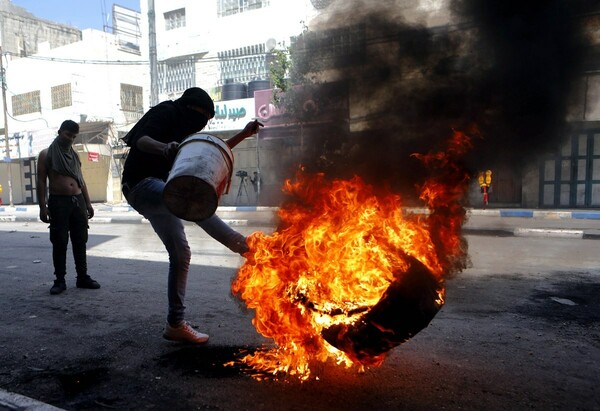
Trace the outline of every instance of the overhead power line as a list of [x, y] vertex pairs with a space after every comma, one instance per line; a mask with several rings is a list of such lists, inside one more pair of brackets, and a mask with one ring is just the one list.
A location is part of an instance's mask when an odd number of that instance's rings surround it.
[[110, 65], [145, 65], [149, 64], [148, 61], [133, 61], [111, 60], [96, 60], [76, 59], [49, 57], [34, 55], [30, 55], [32, 56], [23, 57], [29, 59], [56, 62], [75, 64], [87, 64]]
[[[140, 61], [104, 60], [97, 60], [75, 59], [51, 57], [35, 55], [23, 57], [22, 58], [55, 62], [75, 64], [87, 64], [110, 65], [148, 65], [149, 61], [144, 60]], [[232, 57], [205, 57], [198, 60], [198, 63], [213, 63], [223, 61], [228, 61], [243, 60], [247, 58], [258, 57], [264, 56], [266, 53], [259, 53], [255, 54], [250, 54]], [[171, 61], [175, 61], [178, 59], [174, 58], [175, 59], [162, 60], [158, 63], [168, 63]]]

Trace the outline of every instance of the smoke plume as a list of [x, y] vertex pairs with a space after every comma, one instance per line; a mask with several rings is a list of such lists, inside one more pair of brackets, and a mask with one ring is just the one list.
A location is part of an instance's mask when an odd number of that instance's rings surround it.
[[[480, 165], [503, 163], [518, 167], [544, 152], [554, 150], [565, 135], [567, 103], [574, 81], [580, 75], [585, 52], [581, 16], [586, 11], [587, 3], [573, 0], [460, 0], [428, 2], [429, 10], [423, 8], [421, 2], [393, 1], [338, 0], [333, 2], [317, 22], [299, 37], [292, 50], [296, 78], [302, 78], [314, 99], [331, 116], [321, 126], [305, 129], [305, 137], [313, 149], [307, 151], [304, 165], [340, 178], [357, 173], [371, 183], [384, 184], [401, 191], [415, 185], [423, 174], [421, 164], [409, 154], [433, 150], [456, 129], [471, 130], [476, 126], [480, 136], [465, 166], [474, 170]], [[335, 93], [331, 89], [331, 82], [338, 84]], [[303, 106], [305, 114], [312, 107]]]

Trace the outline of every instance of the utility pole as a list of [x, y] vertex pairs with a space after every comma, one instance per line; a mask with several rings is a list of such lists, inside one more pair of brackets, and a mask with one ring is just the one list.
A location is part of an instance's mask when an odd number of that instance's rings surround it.
[[148, 0], [148, 13], [149, 35], [149, 52], [150, 74], [150, 106], [153, 107], [159, 103], [158, 80], [156, 33], [156, 24], [154, 0]]
[[0, 45], [0, 69], [2, 93], [3, 108], [4, 122], [5, 146], [6, 154], [4, 160], [7, 163], [8, 177], [9, 204], [12, 208], [13, 204], [12, 177], [11, 164], [10, 149], [8, 127], [7, 107], [6, 96], [6, 73], [4, 68], [3, 61], [4, 56], [2, 51], [2, 47]]

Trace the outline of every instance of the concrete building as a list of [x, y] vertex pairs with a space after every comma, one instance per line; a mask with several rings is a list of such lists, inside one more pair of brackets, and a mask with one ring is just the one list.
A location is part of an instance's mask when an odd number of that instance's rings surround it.
[[[217, 114], [207, 127], [205, 131], [225, 139], [236, 133], [249, 121], [256, 118], [254, 91], [271, 89], [270, 64], [273, 50], [288, 48], [292, 38], [301, 33], [306, 23], [318, 13], [318, 9], [310, 1], [264, 0], [199, 2], [192, 0], [155, 0], [140, 2], [142, 19], [142, 51], [150, 63], [152, 84], [149, 88], [155, 87], [156, 101], [147, 101], [150, 106], [159, 101], [178, 98], [188, 87], [196, 86], [207, 90], [216, 102]], [[281, 154], [268, 143], [261, 144], [258, 138], [249, 138], [234, 149], [235, 160], [233, 181], [229, 193], [222, 195], [221, 205], [237, 205], [278, 203], [276, 199], [271, 200], [269, 193], [279, 194], [281, 185], [273, 159], [281, 158]], [[244, 173], [251, 177], [255, 171], [261, 174], [260, 200], [249, 178], [243, 178]]]
[[[371, 151], [368, 145], [388, 144], [387, 149], [377, 153], [378, 161], [370, 165], [380, 167], [380, 177], [385, 166], [392, 173], [403, 165], [394, 166], [394, 153], [400, 153], [402, 145], [419, 147], [417, 140], [428, 142], [430, 146], [453, 125], [475, 122], [486, 132], [477, 148], [482, 154], [478, 165], [493, 171], [493, 191], [489, 197], [493, 206], [539, 208], [600, 208], [600, 9], [590, 3], [572, 2], [522, 7], [512, 3], [497, 10], [492, 5], [479, 8], [466, 1], [473, 8], [463, 14], [451, 9], [451, 1], [441, 0], [415, 3], [401, 0], [384, 4], [358, 0], [351, 2], [334, 2], [308, 24], [309, 32], [298, 46], [316, 70], [308, 71], [322, 82], [343, 83], [346, 88], [347, 114], [348, 130], [338, 130], [344, 140], [367, 141], [363, 156]], [[481, 196], [475, 173], [470, 197], [472, 206], [481, 206]], [[348, 164], [358, 167], [358, 162], [350, 160]], [[407, 169], [405, 175], [410, 175], [414, 169]]]
[[[279, 204], [282, 179], [291, 175], [290, 167], [304, 157], [342, 156], [352, 141], [370, 142], [375, 147], [390, 129], [397, 128], [409, 146], [417, 139], [438, 138], [441, 125], [457, 118], [479, 115], [484, 122], [492, 120], [498, 107], [478, 111], [478, 105], [492, 101], [505, 91], [491, 80], [490, 89], [476, 95], [474, 100], [452, 100], [471, 84], [463, 82], [471, 64], [482, 64], [493, 73], [493, 55], [475, 41], [484, 19], [452, 16], [449, 0], [377, 2], [358, 0], [350, 2], [327, 0], [219, 0], [213, 3], [190, 0], [140, 0], [140, 15], [132, 11], [113, 9], [113, 24], [124, 28], [112, 38], [104, 36], [92, 49], [100, 58], [76, 56], [89, 50], [73, 48], [61, 54], [46, 40], [38, 57], [31, 57], [37, 66], [52, 54], [54, 61], [45, 60], [50, 70], [61, 72], [55, 83], [43, 86], [27, 67], [17, 69], [26, 85], [14, 90], [11, 72], [7, 72], [10, 101], [17, 95], [18, 120], [28, 121], [26, 128], [9, 121], [9, 135], [14, 129], [25, 136], [12, 142], [11, 159], [37, 151], [55, 131], [65, 114], [88, 122], [88, 140], [94, 140], [94, 130], [109, 124], [105, 145], [92, 151], [118, 158], [123, 149], [116, 138], [126, 132], [140, 115], [159, 101], [178, 98], [186, 88], [197, 86], [206, 89], [216, 102], [217, 114], [205, 131], [225, 139], [236, 133], [249, 121], [257, 117], [267, 125], [257, 138], [250, 138], [236, 147], [232, 186], [220, 201], [222, 205]], [[481, 165], [493, 171], [493, 191], [490, 195], [490, 206], [571, 208], [600, 207], [600, 47], [598, 10], [590, 10], [574, 17], [585, 30], [589, 51], [577, 75], [578, 87], [567, 97], [560, 91], [567, 110], [565, 119], [570, 127], [560, 138], [562, 147], [549, 154], [533, 153], [523, 168], [496, 161]], [[306, 53], [303, 63], [320, 65], [314, 80], [327, 84], [318, 96], [314, 91], [298, 92], [294, 116], [273, 105], [272, 63], [291, 46]], [[60, 95], [67, 83], [71, 85], [73, 105], [44, 111], [44, 116], [23, 112], [32, 91], [39, 90], [42, 99]], [[499, 122], [487, 151], [502, 150], [525, 158], [530, 152], [518, 153], [521, 135]], [[118, 201], [119, 161], [110, 162], [101, 174], [110, 168], [114, 179], [106, 178], [107, 188], [95, 197], [96, 201]], [[392, 147], [375, 159], [378, 167], [395, 172], [401, 170]], [[551, 117], [549, 123], [530, 121], [528, 132], [539, 132], [541, 144], [545, 134], [553, 134]], [[541, 81], [557, 68], [530, 73], [531, 85]], [[545, 108], [520, 102], [523, 115]], [[471, 202], [476, 207], [480, 199], [475, 175]], [[544, 28], [516, 27], [535, 38]], [[261, 184], [255, 193], [250, 177], [259, 172]], [[84, 31], [81, 37], [83, 44], [98, 35]], [[128, 56], [100, 54], [103, 47]], [[79, 74], [65, 75], [78, 65], [86, 68]], [[140, 38], [138, 49], [127, 44]], [[539, 89], [555, 87], [550, 80]], [[113, 65], [118, 60], [138, 63]], [[543, 70], [538, 61], [532, 60], [537, 70]], [[7, 71], [15, 67], [15, 61], [10, 60]], [[359, 165], [350, 160], [349, 168]], [[506, 100], [504, 109], [513, 105]], [[22, 142], [31, 140], [31, 148]]]
[[[391, 117], [389, 108], [397, 105], [390, 96], [365, 102], [363, 96], [383, 95], [397, 89], [397, 98], [409, 97], [404, 90], [419, 90], [414, 84], [425, 84], [428, 80], [420, 74], [433, 68], [413, 64], [402, 78], [392, 76], [399, 82], [393, 87], [373, 89], [373, 82], [363, 80], [380, 71], [382, 79], [391, 75], [369, 58], [380, 52], [389, 58], [385, 63], [392, 71], [395, 58], [400, 65], [404, 55], [396, 54], [399, 47], [409, 47], [427, 37], [422, 50], [409, 50], [417, 57], [432, 52], [431, 47], [439, 51], [436, 64], [448, 64], [450, 82], [464, 66], [486, 56], [472, 41], [482, 21], [451, 14], [449, 1], [414, 2], [398, 0], [381, 15], [377, 14], [385, 5], [366, 1], [343, 2], [327, 1], [286, 2], [273, 0], [240, 2], [223, 0], [206, 4], [184, 1], [154, 0], [154, 16], [156, 39], [156, 69], [155, 82], [160, 99], [175, 98], [187, 87], [198, 86], [208, 89], [214, 98], [234, 113], [248, 105], [242, 100], [255, 97], [255, 116], [268, 124], [257, 139], [249, 139], [236, 148], [236, 172], [260, 172], [262, 177], [261, 204], [278, 203], [282, 172], [290, 173], [284, 168], [312, 150], [309, 135], [324, 134], [323, 140], [367, 137], [379, 133], [382, 122], [405, 122], [398, 125], [409, 140], [421, 132], [412, 128], [406, 113], [415, 113], [415, 107], [404, 107]], [[541, 158], [532, 152], [528, 164], [518, 168], [508, 163], [491, 161], [481, 166], [493, 169], [493, 190], [490, 194], [491, 205], [514, 207], [600, 207], [600, 159], [595, 155], [600, 145], [598, 99], [599, 92], [597, 50], [598, 14], [593, 12], [584, 16], [575, 16], [576, 24], [585, 25], [591, 39], [592, 57], [586, 61], [576, 92], [569, 97], [567, 119], [571, 130], [561, 137], [567, 144], [560, 152]], [[334, 56], [312, 49], [312, 60], [319, 61], [340, 58], [363, 40], [366, 46], [345, 69], [325, 69], [318, 73], [319, 80], [328, 82], [345, 81], [345, 85], [331, 89], [339, 98], [337, 107], [319, 107], [318, 117], [308, 115], [302, 120], [285, 118], [271, 103], [267, 83], [249, 92], [251, 83], [271, 80], [268, 68], [277, 47], [288, 47], [306, 29], [323, 38], [314, 40], [324, 48], [336, 49]], [[231, 192], [222, 198], [222, 204], [257, 203], [246, 180], [234, 178]], [[226, 138], [253, 116], [246, 115], [236, 123], [217, 120], [207, 129], [212, 133]], [[441, 96], [462, 91], [429, 83], [432, 89], [438, 86], [437, 94], [424, 90], [424, 98], [431, 97], [431, 101], [419, 102], [424, 107], [435, 106]], [[500, 147], [504, 138], [519, 143], [518, 138], [507, 130], [494, 136]], [[475, 174], [471, 196], [472, 205], [477, 206], [481, 199]], [[300, 107], [315, 107], [315, 100], [307, 95]], [[440, 121], [438, 108], [424, 124]], [[551, 132], [549, 124], [536, 124], [541, 134]], [[442, 55], [447, 46], [461, 56]], [[360, 19], [369, 14], [378, 18], [368, 23]], [[142, 16], [148, 15], [147, 3], [142, 1]], [[531, 79], [531, 84], [546, 76], [542, 73]], [[441, 104], [450, 109], [456, 102], [446, 101]], [[390, 36], [389, 30], [396, 30], [398, 37]], [[464, 57], [475, 51], [480, 57]], [[541, 107], [523, 107], [534, 112]], [[150, 43], [141, 50], [152, 50]], [[541, 86], [550, 89], [553, 83]]]
[[[154, 0], [153, 2], [140, 1], [143, 22], [142, 51], [148, 54], [151, 47], [149, 41], [155, 34], [158, 75], [159, 100], [178, 97], [187, 87], [198, 86], [210, 91], [216, 100], [229, 97], [228, 92], [236, 89], [232, 96], [236, 98], [254, 97], [247, 95], [247, 83], [256, 80], [269, 80], [268, 56], [272, 48], [289, 46], [291, 37], [297, 35], [303, 30], [303, 26], [316, 12], [309, 1], [264, 0], [199, 2], [191, 0]], [[227, 84], [236, 84], [240, 86], [228, 89]], [[154, 4], [154, 10], [148, 9], [150, 3]], [[242, 90], [246, 85], [246, 95]], [[152, 26], [155, 32], [150, 33]]]
[[40, 19], [21, 7], [15, 5], [9, 0], [0, 0], [0, 43], [3, 53], [7, 53], [14, 57], [22, 57], [38, 53], [39, 44], [46, 44], [51, 48], [59, 47], [65, 45], [81, 40], [81, 31], [77, 28]]
[[596, 6], [590, 13], [578, 17], [578, 22], [584, 27], [583, 36], [587, 39], [589, 47], [574, 89], [568, 102], [567, 120], [571, 129], [565, 135], [561, 147], [550, 154], [546, 155], [536, 164], [532, 164], [523, 176], [522, 205], [526, 207], [555, 208], [600, 208], [600, 6]]
[[[148, 65], [140, 54], [139, 45], [132, 41], [132, 36], [121, 33], [114, 34], [91, 29], [76, 31], [81, 38], [77, 41], [53, 47], [49, 40], [36, 44], [37, 53], [18, 56], [6, 52], [3, 57], [6, 89], [6, 125], [2, 122], [9, 135], [8, 154], [6, 148], [6, 139], [1, 142], [0, 153], [5, 160], [0, 166], [0, 183], [3, 187], [3, 203], [9, 203], [9, 176], [12, 190], [12, 202], [16, 204], [37, 202], [35, 190], [36, 160], [38, 153], [52, 142], [62, 121], [69, 118], [80, 123], [81, 136], [75, 147], [82, 160], [84, 177], [88, 183], [91, 199], [96, 202], [121, 201], [119, 162], [114, 160], [115, 150], [120, 150], [119, 138], [144, 112], [143, 91], [148, 82]], [[138, 12], [128, 17], [140, 20]], [[45, 27], [45, 21], [37, 21], [41, 27]]]

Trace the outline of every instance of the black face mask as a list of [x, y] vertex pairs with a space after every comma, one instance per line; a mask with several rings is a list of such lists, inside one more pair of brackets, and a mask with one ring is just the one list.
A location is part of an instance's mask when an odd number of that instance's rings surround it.
[[64, 150], [68, 150], [71, 146], [72, 147], [73, 142], [72, 141], [65, 138], [61, 138], [60, 135], [57, 139], [57, 142], [60, 147]]
[[207, 124], [209, 119], [204, 115], [188, 107], [184, 107], [184, 111], [188, 126], [189, 126], [189, 134], [193, 133], [198, 132], [205, 128]]
[[195, 112], [196, 115], [194, 120], [194, 124], [197, 129], [196, 131], [200, 131], [205, 128], [208, 122], [208, 118], [205, 116], [199, 113]]
[[182, 104], [181, 99], [175, 101], [179, 106], [182, 114], [184, 114], [187, 131], [191, 134], [192, 133], [196, 133], [204, 128], [208, 123], [208, 118], [203, 114], [198, 112], [194, 109], [190, 108], [188, 104]]

